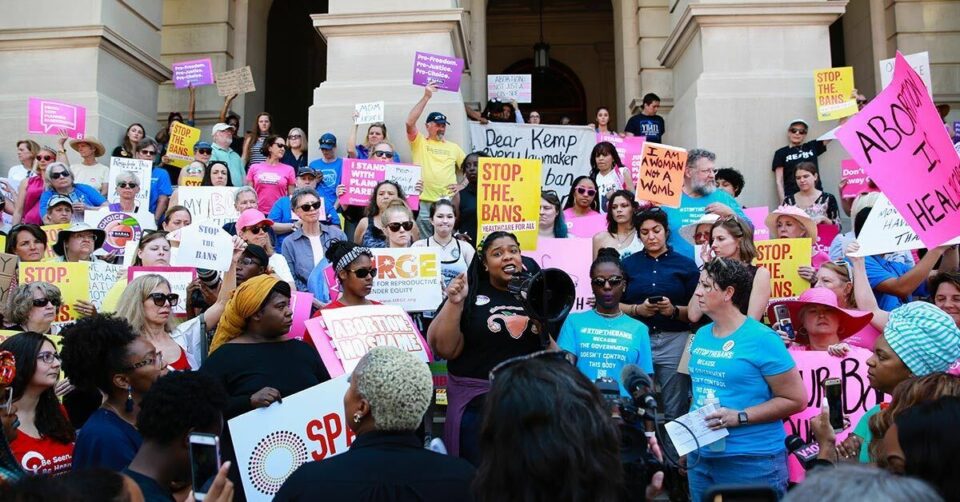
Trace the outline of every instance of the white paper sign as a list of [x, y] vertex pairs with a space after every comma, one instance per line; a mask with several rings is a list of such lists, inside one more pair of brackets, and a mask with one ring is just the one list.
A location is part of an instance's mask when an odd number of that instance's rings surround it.
[[254, 410], [229, 420], [230, 431], [246, 497], [249, 502], [270, 502], [283, 483], [300, 465], [310, 461], [319, 461], [345, 452], [355, 438], [344, 417], [343, 397], [349, 387], [346, 375], [306, 389], [291, 396], [283, 396], [282, 403], [275, 403], [268, 407]]
[[[698, 448], [707, 446], [729, 435], [727, 428], [715, 430], [710, 429], [706, 424], [705, 417], [718, 409], [717, 405], [711, 404], [691, 412], [665, 424], [665, 428], [671, 439], [678, 455], [682, 456]], [[688, 427], [686, 428], [675, 422], [680, 422]]]
[[237, 188], [233, 187], [196, 187], [180, 186], [177, 191], [178, 203], [189, 209], [193, 223], [205, 222], [211, 225], [221, 227], [226, 223], [238, 221], [239, 214], [235, 207], [234, 198]]
[[[127, 267], [122, 265], [116, 265], [110, 264], [100, 261], [92, 261], [89, 267], [89, 301], [100, 311], [103, 307], [103, 301], [108, 293], [114, 286], [118, 282], [127, 276]], [[135, 248], [136, 243], [133, 243]]]
[[384, 101], [377, 101], [379, 102], [361, 103], [355, 104], [355, 112], [357, 116], [355, 120], [355, 124], [361, 124], [379, 122], [384, 122]]
[[836, 133], [840, 128], [842, 126], [838, 126], [825, 133], [821, 136], [817, 138], [818, 141], [822, 141], [835, 140], [836, 138]]
[[171, 255], [171, 265], [178, 266], [199, 268], [224, 272], [230, 268], [232, 261], [233, 246], [232, 237], [220, 227], [215, 227], [205, 223], [196, 223], [181, 229], [181, 239], [178, 253]]
[[[927, 89], [931, 99], [933, 98], [932, 83], [930, 68], [929, 55], [927, 51], [904, 56], [909, 65], [917, 72]], [[879, 61], [881, 82], [881, 89], [886, 88], [891, 82], [893, 77], [895, 58], [891, 58]]]
[[108, 187], [108, 198], [109, 202], [114, 203], [119, 202], [119, 195], [117, 191], [117, 176], [123, 172], [130, 172], [136, 175], [139, 182], [139, 191], [135, 198], [137, 205], [145, 211], [149, 209], [149, 196], [151, 183], [152, 165], [150, 161], [138, 159], [134, 159], [119, 157], [111, 157], [110, 164]]
[[[879, 255], [894, 252], [918, 249], [926, 247], [915, 232], [907, 223], [903, 217], [884, 194], [880, 194], [869, 214], [857, 238], [860, 248], [857, 253], [850, 256], [866, 256]], [[960, 236], [946, 243], [947, 244], [955, 244], [960, 243]]]
[[530, 103], [532, 100], [532, 76], [529, 74], [499, 74], [495, 75], [488, 75], [487, 79], [488, 87], [488, 95], [490, 99], [498, 99], [502, 101], [516, 101], [519, 103]]
[[387, 163], [385, 169], [385, 175], [386, 179], [394, 181], [399, 184], [407, 196], [407, 200], [411, 210], [417, 210], [419, 207], [419, 197], [410, 197], [414, 195], [419, 196], [420, 191], [416, 189], [416, 185], [422, 178], [422, 170], [420, 166], [409, 164]]
[[441, 264], [435, 249], [424, 247], [412, 247], [410, 248], [387, 248], [371, 249], [375, 257], [375, 265], [378, 271], [369, 298], [388, 305], [396, 305], [408, 312], [429, 311], [436, 310], [442, 301], [442, 281]]
[[179, 295], [179, 299], [177, 305], [172, 309], [175, 316], [182, 317], [186, 315], [187, 288], [197, 275], [196, 269], [191, 267], [131, 267], [128, 271], [128, 280], [131, 281], [141, 276], [151, 274], [161, 274], [170, 284], [172, 293]]

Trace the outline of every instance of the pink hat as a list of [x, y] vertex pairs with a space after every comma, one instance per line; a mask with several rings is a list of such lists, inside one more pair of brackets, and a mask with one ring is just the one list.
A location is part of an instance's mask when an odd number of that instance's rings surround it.
[[783, 304], [788, 307], [797, 337], [797, 343], [808, 345], [809, 340], [803, 328], [803, 320], [800, 314], [803, 307], [810, 305], [817, 305], [826, 306], [836, 310], [839, 314], [839, 325], [838, 330], [839, 338], [842, 340], [855, 334], [867, 326], [873, 318], [873, 313], [857, 310], [843, 309], [838, 306], [838, 300], [835, 292], [823, 287], [809, 288], [796, 300], [772, 303], [768, 308], [768, 319], [775, 320], [774, 309], [775, 305]]
[[782, 205], [768, 214], [766, 218], [765, 223], [770, 232], [772, 240], [776, 238], [776, 228], [777, 221], [780, 216], [789, 216], [795, 218], [805, 228], [807, 236], [815, 243], [818, 235], [817, 226], [811, 217], [802, 209], [796, 206], [790, 205]]
[[275, 223], [266, 217], [263, 213], [256, 209], [251, 208], [243, 211], [240, 215], [236, 223], [236, 228], [238, 233], [245, 228], [263, 224], [271, 226]]

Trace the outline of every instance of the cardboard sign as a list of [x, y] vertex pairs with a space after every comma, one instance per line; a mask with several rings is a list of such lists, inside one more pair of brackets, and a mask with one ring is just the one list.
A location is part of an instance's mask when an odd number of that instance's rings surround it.
[[435, 249], [413, 247], [411, 248], [380, 248], [371, 250], [375, 257], [375, 265], [378, 272], [369, 298], [385, 304], [399, 306], [408, 312], [432, 311], [437, 309], [443, 300], [441, 264]]
[[854, 198], [863, 193], [873, 192], [878, 190], [870, 186], [865, 170], [861, 167], [852, 159], [846, 159], [841, 161], [841, 178], [847, 181], [841, 192], [841, 198]]
[[114, 212], [105, 207], [94, 211], [84, 211], [84, 221], [95, 228], [103, 230], [106, 234], [103, 249], [108, 252], [122, 252], [127, 244], [131, 242], [135, 243], [139, 241], [144, 231], [157, 229], [152, 214], [144, 210], [139, 213]]
[[305, 332], [305, 321], [310, 317], [313, 298], [313, 295], [305, 292], [293, 291], [291, 297], [290, 306], [293, 316], [293, 321], [289, 332], [286, 337], [293, 339], [302, 339]]
[[237, 95], [256, 91], [254, 82], [251, 70], [249, 66], [244, 67], [222, 72], [216, 74], [216, 83], [218, 91], [218, 95], [223, 96]]
[[528, 74], [498, 74], [498, 75], [487, 75], [488, 99], [496, 99], [506, 102], [516, 101], [518, 103], [532, 103], [532, 75]]
[[541, 268], [558, 268], [568, 273], [575, 284], [576, 290], [576, 298], [571, 312], [579, 312], [591, 309], [587, 302], [593, 295], [590, 279], [589, 271], [592, 261], [592, 238], [548, 238], [540, 237], [537, 246], [536, 250], [524, 251], [523, 255], [534, 259]]
[[798, 238], [794, 239], [780, 239], [768, 240], [756, 243], [757, 253], [755, 265], [767, 268], [771, 275], [771, 299], [795, 298], [811, 287], [810, 283], [798, 275], [799, 266], [810, 266], [812, 258], [812, 247], [810, 238]]
[[14, 280], [17, 276], [19, 260], [18, 256], [4, 253], [0, 253], [0, 305], [7, 305], [9, 299], [10, 287]]
[[858, 107], [853, 92], [854, 86], [853, 67], [841, 67], [815, 70], [814, 78], [815, 101], [819, 121], [835, 120], [858, 113]]
[[356, 124], [372, 123], [384, 121], [384, 101], [376, 101], [378, 102], [360, 103], [355, 105], [355, 111], [357, 116], [354, 122]]
[[191, 84], [195, 87], [212, 84], [214, 83], [214, 77], [211, 58], [202, 59], [173, 63], [172, 66], [173, 81], [176, 89], [184, 88]]
[[178, 266], [200, 268], [224, 272], [231, 268], [233, 248], [232, 236], [219, 227], [212, 226], [207, 223], [194, 223], [181, 229], [181, 239], [178, 253], [171, 255], [171, 265]]
[[[646, 140], [646, 136], [641, 136], [621, 137], [616, 134], [597, 134], [597, 142], [605, 141], [613, 144], [624, 166], [629, 171], [630, 175], [636, 186], [636, 180], [640, 178], [641, 169], [644, 153], [644, 144]], [[603, 205], [601, 209], [603, 212]]]
[[886, 195], [928, 248], [934, 248], [960, 234], [960, 160], [931, 98], [924, 90], [924, 83], [899, 52], [893, 82], [872, 100], [862, 111], [845, 123], [837, 134], [839, 140], [857, 163]]
[[431, 83], [435, 83], [437, 88], [454, 92], [458, 92], [464, 66], [464, 59], [420, 52], [416, 52], [414, 63], [412, 84], [420, 86], [426, 86]]
[[41, 281], [56, 285], [60, 290], [63, 303], [56, 314], [55, 322], [74, 321], [79, 316], [74, 307], [78, 300], [89, 300], [89, 262], [45, 263], [40, 263], [21, 263], [19, 271], [19, 283], [23, 284]]
[[127, 277], [128, 283], [143, 275], [156, 274], [163, 276], [170, 283], [171, 293], [179, 295], [178, 303], [174, 306], [173, 311], [174, 315], [178, 317], [185, 317], [187, 313], [186, 309], [187, 297], [187, 289], [189, 285], [197, 276], [197, 272], [195, 268], [191, 267], [150, 267], [138, 266], [136, 267], [130, 267], [127, 271]]
[[[931, 70], [928, 51], [903, 56], [906, 61], [914, 70], [920, 78], [924, 85], [931, 99], [933, 98]], [[894, 74], [896, 58], [891, 58], [879, 61], [881, 84], [881, 89], [885, 89], [894, 80]]]
[[100, 261], [95, 261], [89, 263], [89, 300], [99, 311], [103, 309], [103, 302], [109, 292], [118, 282], [127, 277], [127, 267], [122, 265], [115, 265]]
[[406, 201], [412, 210], [417, 210], [419, 206], [419, 194], [416, 190], [416, 183], [422, 179], [420, 166], [409, 164], [390, 163], [367, 159], [348, 159], [343, 159], [342, 182], [346, 187], [346, 191], [339, 199], [342, 206], [350, 205], [364, 207], [368, 205], [377, 184], [385, 180], [392, 180], [399, 184], [407, 196]]
[[204, 222], [211, 225], [221, 227], [226, 223], [238, 221], [239, 214], [234, 203], [234, 196], [237, 189], [233, 187], [207, 187], [179, 186], [178, 191], [179, 203], [190, 210], [194, 223]]
[[770, 232], [766, 225], [765, 221], [769, 211], [769, 207], [765, 206], [743, 208], [744, 213], [750, 220], [754, 229], [753, 240], [756, 242], [770, 239]]
[[111, 157], [108, 184], [108, 199], [111, 203], [115, 203], [119, 202], [119, 194], [117, 190], [117, 177], [122, 173], [128, 172], [135, 175], [139, 184], [139, 190], [135, 198], [136, 205], [146, 210], [148, 209], [150, 197], [152, 166], [151, 162], [147, 160], [135, 159], [120, 157]]
[[193, 147], [199, 141], [201, 132], [198, 128], [191, 127], [181, 122], [174, 122], [171, 126], [171, 132], [166, 155], [169, 160], [169, 164], [182, 168], [194, 160], [194, 154]]
[[565, 219], [565, 223], [570, 236], [591, 239], [596, 234], [607, 230], [608, 226], [606, 215], [601, 213], [595, 213], [587, 216]]
[[687, 151], [681, 148], [653, 143], [645, 143], [639, 176], [636, 180], [636, 193], [637, 199], [649, 201], [668, 207], [679, 207], [682, 194], [683, 178], [687, 157]]
[[426, 363], [432, 361], [432, 355], [427, 344], [406, 312], [400, 306], [386, 305], [364, 305], [321, 310], [321, 317], [307, 320], [306, 327], [330, 375], [334, 378], [353, 371], [360, 359], [372, 348], [378, 346], [392, 346], [413, 353]]
[[71, 138], [78, 139], [83, 139], [85, 135], [86, 119], [86, 109], [82, 106], [54, 100], [30, 97], [28, 101], [28, 132], [32, 134], [46, 134], [57, 135], [61, 129]]
[[491, 122], [485, 125], [471, 121], [470, 128], [473, 151], [484, 151], [488, 157], [506, 158], [538, 159], [542, 161], [541, 183], [544, 190], [553, 190], [562, 196], [568, 193], [575, 177], [587, 173], [584, 166], [589, 166], [590, 156], [596, 141], [596, 132], [591, 128], [583, 126], [540, 125]]
[[47, 247], [42, 261], [54, 260], [57, 256], [53, 249], [53, 245], [57, 242], [59, 233], [63, 229], [69, 228], [72, 224], [44, 225], [40, 227], [43, 230], [47, 237]]
[[[878, 255], [900, 251], [908, 251], [925, 247], [915, 231], [908, 225], [906, 221], [885, 195], [881, 194], [876, 201], [862, 228], [857, 240], [860, 245], [860, 250], [851, 256], [867, 256]], [[951, 244], [960, 244], [960, 236], [947, 242]]]
[[537, 159], [501, 159], [482, 157], [479, 159], [477, 203], [478, 242], [482, 242], [485, 235], [498, 231], [512, 232], [518, 239], [522, 250], [535, 250], [538, 236], [541, 161]]
[[[810, 421], [820, 413], [822, 403], [826, 401], [823, 383], [827, 378], [840, 378], [843, 395], [843, 415], [849, 419], [850, 427], [837, 434], [837, 442], [844, 440], [868, 410], [881, 402], [889, 401], [889, 397], [869, 385], [866, 361], [871, 355], [871, 351], [854, 346], [851, 351], [842, 357], [832, 356], [825, 351], [790, 351], [797, 366], [807, 394], [807, 408], [789, 418], [784, 424], [786, 435], [797, 434], [807, 442], [814, 440], [811, 430]], [[790, 454], [790, 480], [796, 482], [803, 481], [804, 471], [795, 458]]]
[[289, 396], [282, 396], [283, 400], [265, 408], [259, 408], [229, 420], [231, 435], [246, 498], [249, 502], [270, 502], [287, 478], [302, 464], [311, 461], [320, 461], [344, 452], [350, 447], [355, 436], [348, 426], [344, 414], [343, 397], [349, 387], [346, 377], [331, 380]]

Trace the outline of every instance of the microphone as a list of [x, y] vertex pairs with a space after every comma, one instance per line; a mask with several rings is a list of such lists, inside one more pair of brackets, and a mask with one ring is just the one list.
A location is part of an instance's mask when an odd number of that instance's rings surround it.
[[640, 368], [634, 364], [628, 364], [623, 367], [621, 374], [621, 380], [624, 386], [636, 403], [642, 403], [644, 408], [657, 410], [657, 403], [653, 395], [653, 383], [649, 376]]
[[794, 455], [805, 470], [809, 469], [814, 461], [818, 458], [820, 448], [818, 443], [814, 442], [809, 444], [805, 443], [801, 437], [797, 435], [788, 435], [785, 440], [785, 445], [788, 452]]

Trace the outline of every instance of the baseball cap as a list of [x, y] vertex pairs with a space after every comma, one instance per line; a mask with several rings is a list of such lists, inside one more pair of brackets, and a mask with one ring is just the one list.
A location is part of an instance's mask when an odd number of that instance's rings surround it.
[[337, 145], [337, 139], [333, 134], [328, 132], [323, 134], [320, 138], [319, 143], [321, 149], [334, 149]]
[[426, 123], [434, 122], [434, 123], [446, 125], [449, 124], [446, 117], [443, 113], [439, 112], [431, 112], [426, 119]]
[[796, 124], [802, 124], [809, 129], [809, 125], [805, 120], [800, 118], [796, 118], [796, 119], [791, 120], [788, 125], [788, 128]]
[[301, 166], [297, 172], [297, 176], [311, 175], [312, 176], [319, 176], [318, 171], [308, 166]]
[[216, 134], [218, 132], [230, 129], [230, 130], [234, 130], [235, 129], [232, 125], [225, 123], [218, 123], [213, 126], [212, 130], [212, 134]]
[[269, 266], [269, 258], [264, 248], [255, 244], [248, 244], [246, 248], [244, 249], [243, 254], [247, 255], [257, 260], [264, 266]]
[[62, 195], [53, 195], [48, 202], [47, 207], [48, 210], [51, 209], [57, 205], [62, 204], [66, 204], [72, 208], [73, 203], [69, 197]]
[[243, 211], [240, 215], [236, 223], [236, 228], [238, 232], [246, 227], [250, 227], [261, 224], [265, 224], [271, 226], [275, 223], [268, 218], [263, 213], [256, 209], [251, 208]]
[[202, 148], [208, 149], [212, 149], [212, 145], [208, 142], [202, 141], [196, 143], [193, 148], [195, 152]]

